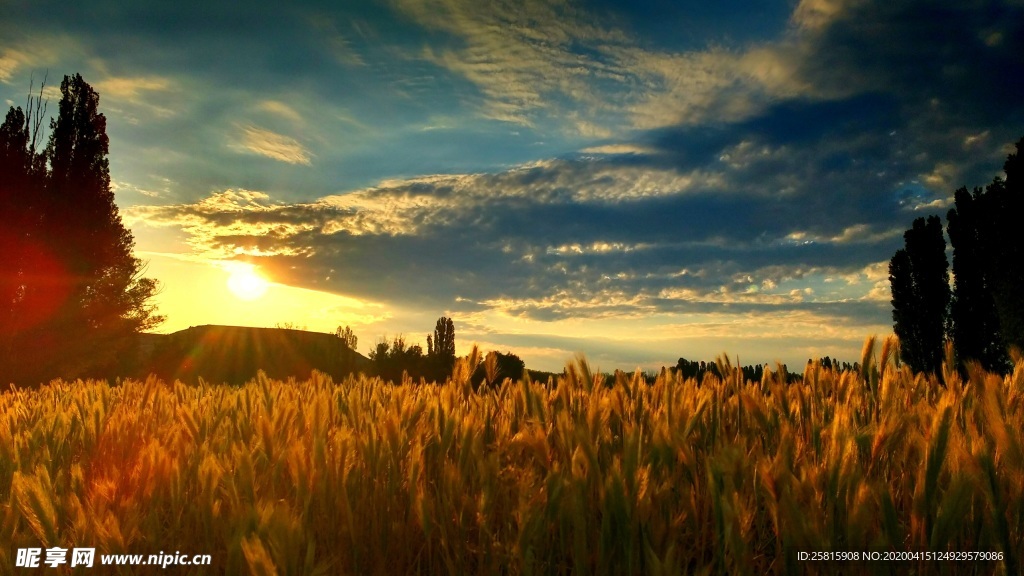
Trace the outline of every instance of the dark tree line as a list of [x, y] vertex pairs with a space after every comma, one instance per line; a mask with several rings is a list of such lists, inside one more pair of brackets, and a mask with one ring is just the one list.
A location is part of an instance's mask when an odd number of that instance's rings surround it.
[[[677, 374], [685, 378], [693, 378], [700, 382], [707, 373], [719, 378], [723, 377], [717, 362], [691, 361], [680, 357], [674, 368]], [[841, 362], [828, 356], [815, 360], [809, 358], [806, 365], [810, 366], [816, 363], [827, 369], [841, 371], [852, 371], [856, 372], [860, 370], [859, 363]], [[760, 382], [763, 377], [766, 365], [747, 365], [740, 367], [744, 380], [752, 382]], [[802, 374], [790, 372], [787, 365], [782, 364], [781, 368], [785, 373], [785, 381], [790, 382], [802, 380]]]
[[372, 365], [373, 372], [384, 380], [397, 383], [401, 382], [404, 374], [416, 380], [422, 377], [426, 378], [424, 357], [422, 347], [418, 345], [408, 346], [403, 335], [397, 335], [390, 341], [385, 338], [379, 340], [369, 355]]
[[525, 369], [525, 362], [513, 352], [502, 353], [493, 351], [488, 353], [483, 362], [479, 365], [471, 376], [471, 381], [474, 387], [478, 387], [483, 381], [492, 386], [502, 383], [506, 378], [516, 381], [524, 377]]
[[[389, 340], [385, 337], [379, 340], [369, 355], [373, 373], [384, 380], [399, 383], [406, 376], [413, 381], [444, 382], [452, 375], [456, 360], [454, 323], [452, 319], [442, 316], [437, 321], [433, 333], [427, 336], [427, 351], [425, 355], [421, 346], [408, 344], [401, 334]], [[487, 354], [485, 360], [478, 365], [471, 377], [474, 387], [486, 381], [491, 384], [499, 383], [505, 378], [516, 380], [524, 376], [525, 363], [516, 354], [493, 351]]]
[[[709, 373], [720, 379], [722, 376], [717, 362], [695, 361], [691, 361], [684, 358], [679, 358], [675, 367], [676, 373], [686, 379], [693, 378], [699, 382], [703, 380], [704, 376]], [[760, 365], [743, 365], [740, 369], [743, 375], [744, 380], [756, 382], [761, 382], [764, 371], [764, 366]], [[787, 371], [787, 379], [793, 376]]]
[[904, 235], [905, 247], [897, 251], [889, 263], [894, 329], [900, 341], [901, 358], [914, 370], [937, 373], [941, 368], [944, 340], [951, 339], [959, 361], [974, 360], [990, 371], [1004, 372], [1008, 367], [1008, 348], [1024, 349], [1024, 251], [1024, 237], [1015, 221], [1024, 211], [1024, 170], [1022, 166], [1023, 137], [1004, 163], [1005, 179], [997, 177], [988, 186], [968, 191], [965, 186], [955, 192], [954, 206], [947, 214], [947, 232], [952, 248], [953, 288], [949, 288], [949, 270], [942, 224], [938, 217], [918, 218]]
[[[860, 372], [860, 366], [858, 362], [850, 363], [846, 361], [841, 362], [837, 359], [833, 359], [829, 356], [826, 356], [818, 360], [822, 367], [826, 369], [841, 371], [842, 372], [847, 371]], [[807, 364], [810, 365], [814, 363], [814, 359], [808, 359]]]
[[428, 381], [443, 381], [451, 375], [455, 362], [455, 333], [453, 321], [449, 318], [441, 317], [437, 321], [433, 334], [427, 336], [428, 350], [425, 355], [421, 346], [408, 344], [402, 335], [396, 336], [389, 341], [386, 337], [378, 341], [369, 356], [375, 373], [386, 381], [400, 382], [404, 374], [415, 380], [422, 378]]
[[99, 111], [99, 95], [78, 75], [63, 78], [57, 118], [49, 121], [49, 137], [44, 147], [42, 130], [46, 108], [40, 97], [29, 97], [26, 107], [10, 108], [0, 128], [0, 237], [0, 379], [4, 382], [35, 383], [53, 377], [113, 376], [131, 359], [135, 344], [134, 335], [162, 322], [150, 301], [157, 289], [156, 281], [142, 277], [143, 263], [133, 256], [134, 238], [122, 223], [110, 184], [106, 119]]

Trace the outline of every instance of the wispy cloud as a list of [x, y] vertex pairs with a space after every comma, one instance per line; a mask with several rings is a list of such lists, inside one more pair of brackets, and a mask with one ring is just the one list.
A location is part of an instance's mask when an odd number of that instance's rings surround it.
[[103, 77], [94, 83], [94, 87], [101, 96], [104, 103], [104, 109], [120, 116], [132, 125], [148, 122], [154, 118], [165, 119], [176, 115], [180, 109], [182, 92], [181, 88], [177, 82], [171, 78], [157, 75], [131, 76], [117, 76], [108, 74], [106, 62], [94, 60], [94, 64], [102, 71]]
[[839, 16], [846, 7], [855, 3], [850, 0], [800, 0], [792, 15], [792, 21], [801, 28], [816, 30], [824, 27]]
[[[463, 76], [478, 86], [484, 95], [483, 111], [488, 117], [533, 126], [540, 113], [574, 109], [575, 120], [570, 119], [577, 129], [590, 130], [588, 121], [601, 112], [614, 111], [606, 104], [622, 80], [622, 71], [601, 51], [628, 40], [619, 31], [595, 25], [569, 4], [550, 2], [521, 3], [517, 2], [478, 3], [460, 0], [404, 0], [397, 3], [402, 10], [424, 26], [449, 33], [460, 40], [461, 46], [427, 47], [422, 55], [425, 59]], [[606, 83], [604, 92], [599, 95], [593, 91], [593, 83]], [[561, 106], [559, 99], [571, 101], [572, 106]]]
[[352, 42], [340, 31], [334, 19], [327, 14], [319, 14], [309, 18], [310, 24], [325, 45], [329, 53], [340, 63], [347, 66], [365, 66], [366, 62], [354, 47]]
[[264, 156], [278, 161], [300, 165], [311, 165], [311, 153], [296, 139], [265, 129], [250, 125], [239, 126], [239, 133], [235, 141], [228, 146], [232, 149]]
[[284, 119], [294, 124], [300, 125], [304, 122], [301, 114], [292, 106], [284, 102], [277, 100], [263, 100], [256, 105], [257, 110], [263, 111]]
[[428, 28], [444, 31], [459, 39], [459, 43], [441, 48], [427, 47], [423, 58], [462, 76], [481, 88], [484, 113], [492, 118], [534, 126], [538, 118], [558, 119], [582, 136], [605, 137], [627, 127], [647, 129], [709, 121], [734, 121], [749, 118], [777, 98], [824, 96], [815, 84], [801, 75], [802, 60], [813, 56], [813, 42], [798, 33], [801, 27], [822, 28], [842, 12], [840, 2], [804, 2], [794, 16], [795, 27], [776, 41], [728, 49], [711, 46], [687, 51], [657, 49], [613, 25], [606, 24], [573, 2], [547, 1], [528, 3], [478, 3], [467, 0], [403, 0], [397, 4], [410, 16]]
[[126, 100], [132, 102], [138, 102], [141, 95], [151, 92], [161, 92], [170, 90], [174, 88], [172, 81], [168, 78], [157, 76], [138, 76], [134, 77], [107, 77], [95, 83], [95, 89], [106, 97]]
[[9, 82], [17, 70], [23, 66], [29, 60], [27, 55], [21, 52], [11, 49], [5, 49], [0, 54], [0, 81], [5, 83]]
[[625, 154], [649, 154], [658, 152], [654, 148], [634, 143], [620, 143], [616, 144], [606, 144], [587, 147], [579, 151], [584, 154], [618, 155]]
[[56, 34], [46, 33], [30, 34], [12, 27], [3, 28], [3, 23], [0, 23], [0, 40], [0, 83], [11, 84], [17, 87], [18, 92], [23, 93], [28, 87], [29, 77], [34, 75], [36, 87], [46, 74], [45, 69], [59, 62], [66, 53], [88, 54], [88, 50], [82, 44], [80, 40], [68, 34]]

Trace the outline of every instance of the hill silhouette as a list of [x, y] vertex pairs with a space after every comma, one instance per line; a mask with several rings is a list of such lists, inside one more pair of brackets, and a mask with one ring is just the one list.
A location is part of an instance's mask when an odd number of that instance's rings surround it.
[[368, 359], [345, 345], [343, 340], [333, 334], [281, 328], [262, 328], [212, 325], [202, 325], [169, 334], [140, 334], [138, 341], [138, 361], [134, 373], [141, 377], [155, 374], [169, 382], [180, 380], [187, 383], [195, 383], [200, 377], [211, 383], [241, 384], [255, 377], [260, 369], [274, 379], [307, 379], [313, 370], [324, 372], [338, 380], [353, 372], [366, 371], [370, 363]]

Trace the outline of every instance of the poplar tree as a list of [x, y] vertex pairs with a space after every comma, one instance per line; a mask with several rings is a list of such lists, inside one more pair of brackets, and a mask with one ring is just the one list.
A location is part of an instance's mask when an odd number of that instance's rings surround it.
[[1005, 178], [997, 177], [984, 189], [976, 188], [970, 193], [965, 187], [957, 190], [954, 197], [955, 205], [947, 214], [947, 229], [953, 249], [954, 290], [950, 314], [950, 330], [957, 356], [961, 361], [975, 360], [991, 371], [1004, 372], [1010, 367], [1008, 348], [1024, 348], [1024, 300], [1020, 297], [1024, 286], [1024, 234], [1020, 233], [1018, 220], [1024, 209], [1024, 155], [1024, 138], [1016, 143], [1016, 152], [1009, 155], [1004, 165]]
[[913, 223], [913, 227], [904, 233], [905, 248], [898, 250], [891, 260], [889, 269], [892, 297], [894, 331], [900, 341], [901, 357], [915, 371], [938, 373], [941, 369], [950, 295], [948, 265], [945, 254], [945, 242], [942, 224], [938, 216], [930, 216], [927, 220], [918, 217]]
[[112, 376], [131, 359], [135, 335], [163, 321], [150, 301], [157, 291], [156, 281], [142, 277], [144, 266], [133, 254], [134, 239], [121, 220], [110, 183], [106, 118], [99, 111], [99, 94], [77, 74], [63, 78], [57, 118], [50, 121], [50, 136], [46, 148], [39, 153], [34, 149], [40, 118], [12, 108], [0, 130], [0, 148], [5, 156], [0, 171], [0, 206], [5, 207], [9, 241], [4, 241], [0, 259], [11, 264], [0, 271], [3, 276], [4, 350], [0, 350], [0, 378], [32, 382], [54, 377]]
[[988, 253], [993, 249], [991, 232], [993, 207], [993, 198], [976, 187], [972, 193], [963, 187], [955, 192], [955, 207], [947, 213], [947, 230], [953, 250], [952, 265], [954, 284], [950, 309], [950, 333], [958, 359], [979, 361], [987, 370], [1001, 372], [1005, 370], [1007, 362], [1006, 346], [1001, 335], [1000, 323], [994, 296], [995, 280], [992, 268], [993, 260]]
[[1006, 345], [1024, 350], [1024, 299], [1021, 294], [1024, 289], [1024, 236], [1020, 228], [1020, 218], [1024, 211], [1024, 137], [1015, 144], [1015, 152], [1009, 154], [1004, 164], [1005, 178], [996, 178], [986, 189], [986, 194], [991, 196], [991, 220], [987, 227], [990, 238], [987, 248], [988, 273], [992, 279], [993, 297], [999, 317], [1001, 334]]
[[455, 363], [455, 334], [453, 321], [449, 318], [441, 316], [437, 321], [432, 337], [428, 334], [428, 361], [433, 372], [432, 377], [440, 381], [450, 375]]

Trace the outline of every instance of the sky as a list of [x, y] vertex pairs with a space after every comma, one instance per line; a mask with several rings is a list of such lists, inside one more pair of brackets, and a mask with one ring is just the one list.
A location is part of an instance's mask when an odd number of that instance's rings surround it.
[[332, 2], [94, 1], [0, 0], [0, 104], [18, 107], [41, 81], [53, 115], [63, 75], [78, 73], [97, 90], [108, 124], [110, 173], [122, 219], [135, 236], [137, 255], [163, 287], [156, 299], [166, 333], [195, 325], [299, 326], [322, 332], [350, 325], [365, 355], [385, 335], [423, 346], [440, 315], [454, 319], [458, 354], [476, 343], [486, 350], [514, 351], [534, 369], [557, 370], [581, 351], [597, 369], [649, 369], [726, 353], [742, 364], [786, 362], [791, 369], [820, 356], [857, 361], [865, 337], [892, 333], [888, 262], [916, 217], [946, 214], [958, 186], [982, 186], [1000, 174], [1005, 157], [1024, 130], [1024, 2], [891, 0], [551, 1], [412, 0]]

